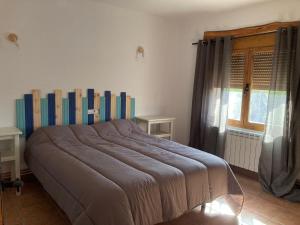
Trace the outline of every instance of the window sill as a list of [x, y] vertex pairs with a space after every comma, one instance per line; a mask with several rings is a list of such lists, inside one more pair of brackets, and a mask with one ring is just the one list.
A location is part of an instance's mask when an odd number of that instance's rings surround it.
[[264, 132], [253, 130], [242, 128], [230, 126], [228, 126], [228, 130], [231, 131], [245, 134], [252, 135], [250, 134], [257, 136], [263, 136]]

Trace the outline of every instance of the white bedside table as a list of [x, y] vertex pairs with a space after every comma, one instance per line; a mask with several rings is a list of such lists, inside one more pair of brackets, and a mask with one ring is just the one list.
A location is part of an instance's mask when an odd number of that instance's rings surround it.
[[1, 163], [4, 162], [13, 162], [12, 168], [11, 169], [11, 180], [14, 181], [17, 179], [20, 179], [20, 144], [19, 137], [22, 133], [20, 130], [14, 127], [8, 127], [6, 128], [0, 128], [0, 141], [11, 141], [11, 148], [9, 149], [1, 149]]
[[136, 120], [139, 125], [143, 125], [142, 124], [146, 125], [145, 129], [148, 134], [153, 135], [157, 137], [164, 138], [166, 138], [170, 140], [173, 140], [174, 136], [174, 124], [175, 118], [171, 117], [161, 116], [140, 116], [136, 117]]

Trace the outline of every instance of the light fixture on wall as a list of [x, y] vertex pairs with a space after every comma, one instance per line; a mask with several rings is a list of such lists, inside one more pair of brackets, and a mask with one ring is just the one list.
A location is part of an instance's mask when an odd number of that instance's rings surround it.
[[136, 57], [137, 61], [143, 61], [144, 59], [144, 48], [142, 46], [138, 46], [137, 50], [136, 51]]
[[14, 33], [9, 33], [7, 36], [7, 40], [14, 44], [18, 47], [19, 47], [18, 40], [18, 36]]

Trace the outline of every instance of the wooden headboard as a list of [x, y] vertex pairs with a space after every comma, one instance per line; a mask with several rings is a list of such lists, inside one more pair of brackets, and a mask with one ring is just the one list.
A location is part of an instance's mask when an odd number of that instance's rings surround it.
[[30, 94], [25, 94], [23, 99], [16, 100], [16, 125], [23, 133], [27, 138], [31, 135], [33, 131], [41, 127], [44, 127], [58, 125], [81, 124], [93, 124], [100, 121], [107, 121], [115, 119], [133, 119], [135, 116], [135, 99], [127, 95], [126, 92], [121, 92], [119, 97], [109, 91], [105, 91], [103, 97], [93, 89], [88, 89], [87, 92], [86, 97], [83, 97], [81, 89], [76, 89], [72, 92], [68, 92], [66, 99], [62, 95], [62, 90], [58, 89], [54, 90], [54, 93], [49, 93], [45, 98], [41, 98], [41, 91], [36, 89]]

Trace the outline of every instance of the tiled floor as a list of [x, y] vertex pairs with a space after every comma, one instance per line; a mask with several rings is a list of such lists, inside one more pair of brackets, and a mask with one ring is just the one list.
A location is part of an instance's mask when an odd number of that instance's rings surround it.
[[[162, 224], [165, 225], [236, 225], [240, 224], [249, 225], [273, 225], [277, 224], [286, 225], [300, 225], [300, 203], [291, 203], [284, 200], [275, 198], [269, 194], [263, 192], [257, 182], [248, 178], [241, 176], [237, 176], [245, 192], [245, 200], [244, 207], [241, 214], [237, 217], [231, 214], [230, 210], [226, 210], [226, 205], [220, 205], [219, 202], [214, 202], [206, 207], [205, 212], [201, 212], [200, 207], [194, 210], [173, 221]], [[15, 190], [11, 189], [6, 190], [3, 195], [4, 217], [5, 225], [70, 225], [69, 221], [49, 196], [37, 182], [26, 182], [22, 195], [18, 197], [15, 194]]]

